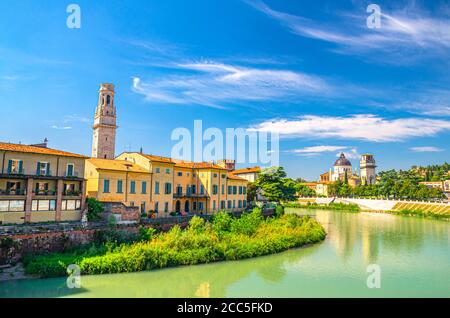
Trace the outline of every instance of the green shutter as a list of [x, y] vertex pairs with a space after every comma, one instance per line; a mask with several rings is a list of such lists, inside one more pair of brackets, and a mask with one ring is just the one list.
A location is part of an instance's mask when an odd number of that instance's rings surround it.
[[19, 174], [23, 174], [24, 173], [23, 170], [23, 162], [21, 159], [19, 162]]
[[40, 174], [40, 168], [39, 170], [40, 166], [40, 162], [37, 162], [36, 175], [39, 176]]
[[9, 160], [8, 165], [8, 174], [11, 174], [12, 170], [12, 165], [13, 161], [11, 160]]
[[49, 176], [50, 174], [50, 163], [47, 163], [46, 175]]

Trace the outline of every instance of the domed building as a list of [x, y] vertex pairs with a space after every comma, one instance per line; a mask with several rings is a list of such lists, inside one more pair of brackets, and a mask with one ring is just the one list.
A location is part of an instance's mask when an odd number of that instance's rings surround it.
[[344, 180], [346, 175], [348, 179], [349, 178], [353, 175], [351, 162], [345, 157], [344, 153], [341, 153], [340, 157], [335, 161], [333, 173], [331, 177], [331, 181]]

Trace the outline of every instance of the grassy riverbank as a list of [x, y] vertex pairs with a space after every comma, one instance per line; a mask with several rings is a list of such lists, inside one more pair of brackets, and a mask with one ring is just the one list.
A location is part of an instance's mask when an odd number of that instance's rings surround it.
[[450, 219], [450, 213], [447, 212], [443, 213], [444, 212], [436, 213], [432, 211], [417, 210], [404, 209], [400, 210], [396, 210], [386, 211], [386, 213], [405, 216], [410, 216], [427, 218], [442, 219]]
[[315, 209], [314, 210], [320, 209], [323, 210], [334, 210], [338, 211], [355, 212], [360, 212], [360, 207], [356, 204], [333, 203], [327, 204], [320, 204], [316, 203], [308, 202], [305, 204], [300, 203], [296, 202], [289, 202], [284, 204], [285, 207], [290, 208]]
[[140, 240], [130, 244], [120, 244], [111, 241], [82, 248], [69, 253], [54, 254], [27, 258], [25, 262], [26, 273], [47, 277], [65, 276], [68, 264], [78, 264], [83, 274], [99, 274], [129, 272], [134, 272], [159, 268], [249, 258], [280, 252], [288, 249], [323, 240], [326, 235], [324, 228], [316, 221], [308, 217], [299, 217], [295, 215], [284, 215], [264, 220], [259, 209], [255, 209], [253, 212], [245, 214], [239, 218], [234, 218], [223, 212], [218, 213], [210, 223], [201, 218], [195, 217], [191, 220], [187, 229], [183, 230], [176, 225], [168, 232], [155, 234], [153, 230], [142, 230]]

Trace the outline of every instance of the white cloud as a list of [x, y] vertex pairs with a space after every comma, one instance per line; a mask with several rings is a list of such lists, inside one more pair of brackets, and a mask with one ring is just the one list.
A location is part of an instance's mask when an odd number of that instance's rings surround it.
[[361, 140], [376, 142], [385, 142], [400, 141], [414, 137], [420, 137], [433, 136], [441, 132], [450, 131], [450, 121], [424, 118], [409, 118], [387, 119], [375, 115], [367, 114], [362, 115], [355, 115], [344, 117], [318, 116], [302, 116], [295, 119], [279, 119], [266, 121], [249, 128], [250, 131], [278, 132], [281, 137], [292, 137], [327, 138], [335, 138]]
[[223, 108], [225, 103], [234, 102], [263, 101], [278, 101], [283, 99], [301, 97], [319, 93], [323, 96], [331, 92], [331, 88], [322, 78], [291, 70], [268, 69], [240, 66], [209, 61], [203, 62], [179, 63], [171, 66], [180, 70], [180, 74], [174, 75], [165, 75], [164, 78], [145, 81], [138, 77], [133, 77], [133, 91], [145, 96], [146, 100], [153, 102], [179, 104], [196, 104], [219, 108]]
[[414, 147], [410, 148], [411, 151], [418, 152], [442, 152], [443, 150], [443, 149], [431, 146], [422, 146], [420, 147]]
[[[381, 29], [369, 29], [366, 24], [367, 15], [364, 10], [360, 15], [341, 14], [346, 20], [331, 24], [326, 24], [298, 16], [274, 10], [260, 0], [246, 0], [250, 5], [277, 21], [296, 35], [336, 44], [341, 53], [390, 53], [396, 55], [400, 55], [406, 59], [413, 59], [425, 53], [438, 54], [450, 49], [450, 21], [446, 18], [432, 17], [417, 10], [408, 10], [407, 15], [403, 12], [394, 12], [387, 15], [382, 7]], [[401, 60], [391, 59], [390, 62], [397, 63], [405, 62]], [[378, 54], [378, 58], [383, 58], [387, 56]]]
[[61, 126], [53, 125], [49, 128], [60, 130], [69, 130], [73, 128], [69, 126]]
[[[347, 151], [343, 151], [344, 154], [347, 159], [359, 159], [361, 156], [358, 152], [356, 148], [354, 148]], [[336, 156], [339, 157], [340, 155], [340, 153], [337, 153]]]
[[312, 146], [299, 149], [290, 150], [289, 152], [300, 154], [316, 154], [326, 152], [334, 152], [340, 150], [348, 149], [350, 147], [342, 146], [330, 146], [323, 145], [319, 146]]

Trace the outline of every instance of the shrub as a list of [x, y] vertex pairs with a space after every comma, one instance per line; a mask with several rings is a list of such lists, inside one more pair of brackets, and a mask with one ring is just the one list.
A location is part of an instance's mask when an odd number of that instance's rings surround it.
[[101, 219], [101, 218], [100, 214], [103, 213], [104, 209], [103, 204], [94, 198], [87, 198], [86, 202], [87, 204], [88, 209], [87, 216], [88, 221], [97, 221]]
[[275, 209], [275, 217], [282, 217], [280, 216], [284, 215], [284, 207], [281, 205], [277, 205]]
[[78, 264], [83, 274], [96, 274], [132, 272], [172, 266], [191, 265], [226, 260], [235, 260], [276, 253], [291, 248], [323, 240], [326, 234], [322, 226], [316, 221], [308, 217], [301, 217], [294, 215], [284, 215], [278, 218], [266, 219], [262, 218], [260, 209], [255, 209], [250, 213], [244, 213], [241, 218], [236, 219], [225, 213], [219, 213], [213, 220], [212, 224], [199, 217], [194, 217], [185, 231], [178, 226], [174, 226], [170, 231], [155, 236], [152, 229], [140, 228], [140, 241], [129, 244], [118, 244], [114, 232], [102, 232], [102, 240], [108, 242], [78, 250], [70, 253], [66, 253], [32, 257], [25, 265], [27, 274], [37, 274], [43, 277], [66, 276], [66, 269], [69, 264]]

